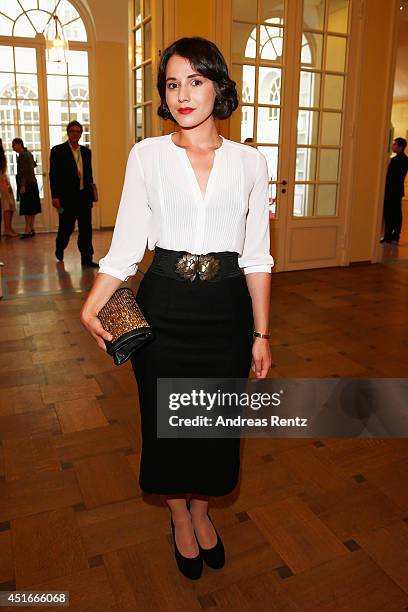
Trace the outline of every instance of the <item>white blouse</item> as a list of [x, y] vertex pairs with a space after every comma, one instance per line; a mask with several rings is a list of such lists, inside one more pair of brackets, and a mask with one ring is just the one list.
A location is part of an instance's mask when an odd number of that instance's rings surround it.
[[99, 262], [99, 273], [105, 273], [124, 281], [135, 274], [146, 249], [153, 250], [157, 244], [161, 248], [198, 254], [221, 251], [233, 251], [239, 253], [238, 264], [246, 274], [254, 272], [271, 272], [274, 261], [270, 253], [268, 183], [267, 161], [263, 154], [253, 147], [222, 138], [222, 145], [216, 151], [204, 198], [185, 148], [175, 145], [172, 139], [173, 134], [146, 138], [133, 146], [129, 154], [122, 193], [109, 252]]

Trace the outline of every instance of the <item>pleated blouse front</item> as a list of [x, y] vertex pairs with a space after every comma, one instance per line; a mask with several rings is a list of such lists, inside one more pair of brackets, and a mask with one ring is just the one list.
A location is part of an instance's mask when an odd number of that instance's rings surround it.
[[251, 147], [222, 137], [222, 145], [216, 150], [204, 197], [185, 149], [176, 145], [172, 139], [172, 134], [147, 138], [134, 145], [129, 154], [122, 193], [109, 252], [99, 262], [99, 273], [105, 273], [124, 281], [134, 275], [147, 247], [152, 250], [157, 246], [167, 249], [200, 254], [221, 251], [233, 251], [239, 254], [238, 262], [245, 274], [253, 272], [271, 272], [274, 261], [270, 253], [268, 179], [267, 163], [263, 154]]

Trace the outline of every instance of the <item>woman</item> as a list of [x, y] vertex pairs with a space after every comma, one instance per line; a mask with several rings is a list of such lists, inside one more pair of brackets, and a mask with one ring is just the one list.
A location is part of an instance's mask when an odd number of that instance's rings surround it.
[[4, 224], [4, 236], [11, 237], [16, 237], [20, 235], [12, 229], [12, 217], [16, 207], [14, 196], [8, 175], [7, 174], [7, 160], [1, 138], [0, 140], [0, 201], [3, 212]]
[[25, 229], [21, 237], [23, 239], [31, 237], [35, 235], [34, 226], [35, 215], [42, 212], [38, 186], [34, 171], [34, 169], [37, 165], [31, 153], [24, 146], [24, 141], [20, 138], [14, 138], [12, 142], [13, 150], [18, 154], [17, 171], [17, 191], [20, 204], [20, 215], [25, 215]]
[[[139, 480], [142, 490], [164, 495], [170, 510], [176, 561], [179, 568], [189, 578], [196, 579], [201, 575], [203, 560], [214, 569], [224, 565], [223, 544], [207, 512], [209, 497], [227, 495], [237, 486], [240, 463], [240, 439], [174, 439], [156, 438], [156, 381], [158, 377], [216, 377], [247, 378], [251, 365], [258, 378], [266, 377], [271, 361], [268, 337], [271, 269], [273, 260], [269, 252], [268, 179], [266, 159], [257, 149], [225, 139], [216, 132], [215, 120], [229, 117], [238, 105], [235, 82], [230, 79], [224, 57], [213, 43], [200, 37], [177, 40], [162, 53], [156, 84], [162, 101], [157, 113], [164, 119], [172, 118], [179, 126], [179, 131], [138, 142], [130, 151], [122, 195], [111, 245], [107, 255], [100, 260], [100, 268], [91, 291], [81, 311], [81, 320], [101, 348], [105, 349], [104, 340], [113, 338], [101, 326], [96, 315], [120, 284], [135, 272], [146, 248], [155, 249], [154, 261], [141, 282], [137, 297], [139, 306], [154, 330], [157, 337], [133, 356], [132, 365], [138, 385], [142, 428], [142, 449]], [[193, 281], [182, 261], [208, 253], [212, 262], [222, 267], [215, 278], [195, 276]]]

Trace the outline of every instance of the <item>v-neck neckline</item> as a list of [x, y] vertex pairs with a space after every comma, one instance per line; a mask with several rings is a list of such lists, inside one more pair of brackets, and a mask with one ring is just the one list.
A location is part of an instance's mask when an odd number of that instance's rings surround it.
[[184, 159], [196, 190], [201, 202], [205, 202], [208, 197], [210, 191], [219, 153], [223, 149], [225, 145], [225, 138], [220, 134], [222, 140], [222, 145], [214, 150], [214, 155], [212, 167], [209, 174], [204, 195], [201, 190], [196, 174], [192, 165], [191, 161], [188, 156], [187, 151], [185, 148], [175, 144], [171, 136], [177, 132], [173, 132], [169, 134], [169, 141], [173, 148], [179, 150], [182, 157]]

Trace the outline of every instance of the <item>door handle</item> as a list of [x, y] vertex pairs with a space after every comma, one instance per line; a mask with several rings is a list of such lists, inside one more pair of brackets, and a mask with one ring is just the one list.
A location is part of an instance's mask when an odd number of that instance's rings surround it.
[[[287, 180], [283, 179], [282, 181], [278, 181], [277, 184], [282, 184], [280, 185], [286, 186], [287, 184]], [[285, 194], [287, 190], [286, 189], [284, 186], [281, 190], [281, 193]]]

